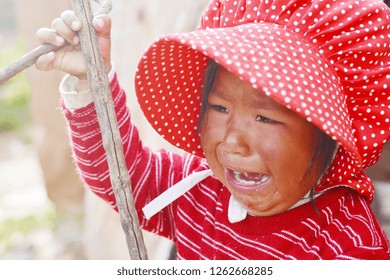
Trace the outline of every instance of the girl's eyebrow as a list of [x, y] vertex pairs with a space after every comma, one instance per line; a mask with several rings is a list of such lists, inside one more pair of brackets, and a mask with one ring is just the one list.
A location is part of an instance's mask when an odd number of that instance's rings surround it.
[[213, 86], [211, 90], [210, 91], [210, 95], [213, 95], [218, 97], [222, 99], [226, 99], [226, 94], [224, 94], [224, 90], [221, 89], [217, 86]]
[[267, 110], [278, 111], [279, 113], [291, 116], [294, 115], [294, 116], [297, 115], [297, 114], [285, 106], [286, 105], [281, 104], [270, 97], [264, 94], [264, 93], [259, 92], [257, 93], [261, 95], [260, 100], [261, 98], [260, 104], [259, 106], [263, 109]]
[[[258, 108], [260, 108], [266, 110], [278, 110], [282, 112], [289, 113], [291, 112], [288, 108], [274, 100], [259, 89], [256, 89], [251, 86], [250, 87], [250, 91], [247, 93], [252, 94], [256, 94], [255, 102]], [[224, 92], [227, 91], [225, 83], [217, 82], [219, 78], [217, 78], [212, 87], [210, 91], [210, 95], [213, 95], [224, 100], [228, 100], [229, 96]], [[248, 102], [253, 103], [253, 99], [248, 99]], [[241, 90], [242, 88], [240, 87], [236, 90]]]
[[259, 101], [259, 104], [262, 108], [267, 109], [279, 109], [289, 111], [286, 107], [274, 100], [270, 97], [260, 91], [255, 92], [258, 96], [257, 100]]
[[[256, 99], [255, 101], [257, 106], [262, 109], [269, 110], [281, 110], [285, 112], [290, 112], [290, 110], [283, 105], [274, 100], [261, 91], [254, 88], [253, 87], [253, 91], [252, 91], [247, 94], [257, 94]], [[215, 85], [217, 86], [214, 86], [210, 93], [219, 98], [226, 100], [228, 99], [226, 94], [224, 94], [223, 86], [219, 85]], [[248, 102], [253, 102], [253, 100], [248, 100]]]

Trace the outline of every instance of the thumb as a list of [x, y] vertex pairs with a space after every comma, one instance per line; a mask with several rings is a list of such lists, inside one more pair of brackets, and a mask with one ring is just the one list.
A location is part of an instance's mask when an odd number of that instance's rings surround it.
[[98, 37], [110, 38], [111, 26], [111, 17], [106, 14], [102, 14], [104, 15], [98, 15], [94, 17], [93, 22], [92, 22], [95, 29]]
[[110, 16], [106, 15], [99, 15], [94, 18], [92, 22], [96, 32], [98, 43], [106, 70], [107, 71], [109, 71], [111, 67], [111, 20]]

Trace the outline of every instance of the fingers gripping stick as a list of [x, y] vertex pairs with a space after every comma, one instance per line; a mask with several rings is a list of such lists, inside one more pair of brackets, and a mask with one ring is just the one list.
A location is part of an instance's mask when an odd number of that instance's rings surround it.
[[[50, 52], [55, 51], [66, 46], [67, 44], [59, 47], [49, 44], [43, 44], [38, 47], [32, 50], [21, 57], [15, 61], [5, 68], [0, 70], [0, 85], [12, 78], [19, 73], [33, 65], [34, 65], [39, 57]], [[104, 14], [108, 14], [112, 9], [112, 0], [93, 0], [101, 5], [100, 6], [95, 14], [96, 15]]]

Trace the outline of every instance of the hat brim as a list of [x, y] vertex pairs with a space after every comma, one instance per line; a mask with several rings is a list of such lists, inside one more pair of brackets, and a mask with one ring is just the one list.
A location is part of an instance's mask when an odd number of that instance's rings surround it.
[[146, 52], [141, 59], [137, 71], [135, 83], [137, 96], [141, 107], [148, 120], [157, 132], [173, 145], [198, 156], [204, 156], [200, 143], [197, 126], [200, 112], [203, 81], [207, 64], [210, 58], [260, 91], [308, 120], [335, 140], [348, 151], [354, 161], [359, 165], [361, 160], [355, 144], [350, 119], [339, 79], [331, 66], [312, 45], [314, 42], [308, 42], [278, 25], [263, 22], [223, 28], [200, 30], [188, 33], [171, 34], [157, 40]]

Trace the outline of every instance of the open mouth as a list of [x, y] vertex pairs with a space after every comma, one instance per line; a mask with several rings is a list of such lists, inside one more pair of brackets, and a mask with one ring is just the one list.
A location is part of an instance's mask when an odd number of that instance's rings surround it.
[[259, 191], [265, 188], [267, 182], [270, 178], [270, 176], [265, 174], [248, 172], [242, 172], [234, 171], [229, 169], [225, 169], [225, 174], [227, 181], [229, 185], [239, 190], [249, 191]]

